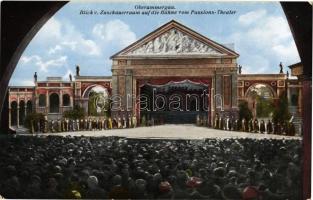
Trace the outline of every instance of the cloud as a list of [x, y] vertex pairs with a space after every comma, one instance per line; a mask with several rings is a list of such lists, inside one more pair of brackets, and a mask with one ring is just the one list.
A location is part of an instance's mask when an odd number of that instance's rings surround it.
[[67, 56], [63, 56], [53, 59], [49, 59], [45, 60], [41, 57], [37, 55], [32, 55], [34, 56], [22, 56], [21, 59], [22, 64], [30, 64], [34, 65], [38, 67], [40, 71], [47, 72], [48, 72], [48, 68], [53, 67], [62, 67], [67, 66]]
[[60, 38], [62, 37], [62, 33], [61, 28], [62, 30], [62, 26], [61, 22], [54, 17], [51, 17], [38, 32], [35, 37], [34, 40], [34, 42], [38, 42], [40, 45], [40, 42], [50, 43], [51, 42], [55, 42], [55, 40]]
[[60, 45], [56, 45], [55, 47], [49, 49], [48, 53], [50, 54], [54, 54], [58, 51], [63, 49], [62, 48]]
[[236, 46], [236, 50], [240, 55], [238, 62], [239, 64], [243, 65], [243, 73], [277, 73], [279, 62], [283, 62], [285, 66], [292, 64], [300, 60], [293, 38], [286, 19], [283, 17], [268, 13], [264, 10], [258, 10], [249, 12], [238, 17], [237, 24], [234, 24], [236, 28], [236, 32], [235, 32], [222, 41], [235, 42]]
[[69, 50], [82, 56], [97, 56], [101, 55], [101, 50], [97, 43], [90, 38], [88, 38], [75, 28], [73, 24], [68, 21], [61, 21], [54, 17], [52, 17], [43, 27], [38, 33], [34, 39], [34, 43], [38, 48], [38, 46], [42, 48], [49, 49], [47, 52], [50, 55], [58, 53], [63, 53], [68, 50]]
[[118, 19], [115, 19], [103, 24], [96, 24], [93, 29], [92, 32], [95, 36], [100, 38], [105, 42], [112, 42], [116, 43], [120, 45], [120, 47], [125, 47], [130, 44], [136, 41], [136, 33], [132, 32], [129, 26], [129, 25]]
[[262, 9], [260, 10], [252, 11], [247, 13], [240, 16], [238, 20], [241, 25], [249, 25], [253, 23], [254, 22], [258, 22], [256, 21], [263, 17], [267, 13], [266, 10]]

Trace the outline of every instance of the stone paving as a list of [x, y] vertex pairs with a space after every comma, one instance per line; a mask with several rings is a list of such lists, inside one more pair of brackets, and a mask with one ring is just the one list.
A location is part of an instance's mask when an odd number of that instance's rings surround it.
[[[224, 139], [229, 138], [244, 138], [267, 139], [303, 139], [299, 136], [287, 136], [268, 134], [253, 133], [230, 131], [219, 130], [203, 127], [198, 127], [194, 125], [184, 124], [182, 125], [164, 125], [148, 127], [143, 127], [124, 129], [118, 129], [95, 131], [80, 131], [72, 132], [50, 133], [42, 133], [37, 135], [52, 135], [65, 136], [69, 135], [74, 136], [81, 136], [81, 135], [94, 137], [113, 136], [132, 138], [149, 139], [193, 139], [216, 138]], [[17, 133], [23, 135], [29, 135], [31, 134]]]

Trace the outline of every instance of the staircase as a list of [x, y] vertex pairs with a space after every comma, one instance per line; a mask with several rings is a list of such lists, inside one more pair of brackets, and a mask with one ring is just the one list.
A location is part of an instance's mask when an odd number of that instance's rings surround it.
[[289, 106], [289, 111], [290, 113], [293, 117], [293, 122], [295, 126], [296, 130], [296, 134], [301, 135], [302, 135], [302, 118], [299, 112], [298, 111], [298, 107], [296, 106]]
[[17, 134], [29, 134], [30, 133], [28, 129], [23, 126], [20, 125], [17, 129], [17, 126], [12, 126], [11, 129], [16, 131]]

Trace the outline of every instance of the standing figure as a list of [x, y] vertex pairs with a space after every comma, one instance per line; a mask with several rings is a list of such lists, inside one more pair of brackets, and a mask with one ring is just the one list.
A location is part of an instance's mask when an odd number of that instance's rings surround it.
[[125, 115], [123, 115], [123, 128], [127, 128], [127, 121]]
[[86, 117], [84, 120], [84, 130], [87, 131], [88, 129], [88, 121]]
[[108, 119], [108, 128], [111, 129], [112, 129], [113, 126], [112, 122], [112, 118], [110, 116]]
[[295, 126], [293, 122], [290, 122], [289, 129], [288, 134], [289, 132], [289, 136], [295, 136], [296, 131]]
[[249, 128], [248, 127], [249, 132], [252, 132], [253, 130], [253, 120], [251, 119], [250, 118], [248, 126]]
[[132, 120], [132, 124], [133, 128], [136, 128], [137, 126], [137, 120], [136, 115], [133, 115]]
[[229, 130], [229, 123], [230, 121], [228, 116], [225, 121], [226, 122], [225, 125], [225, 130]]
[[32, 119], [30, 123], [31, 123], [31, 130], [30, 130], [33, 135], [35, 131], [34, 128], [34, 121]]
[[118, 116], [117, 124], [117, 128], [120, 128], [118, 129], [122, 128], [122, 121], [120, 116]]
[[200, 115], [198, 114], [196, 118], [196, 125], [199, 126], [200, 126]]
[[261, 120], [260, 127], [260, 133], [264, 133], [265, 131], [265, 125], [264, 120]]
[[76, 125], [77, 131], [80, 131], [80, 127], [81, 129], [80, 124], [80, 120], [78, 119], [76, 119]]
[[92, 122], [90, 117], [88, 120], [88, 130], [91, 131], [92, 129]]
[[38, 120], [36, 124], [36, 132], [39, 133], [40, 133], [40, 121]]
[[286, 135], [289, 134], [288, 131], [288, 125], [285, 121], [282, 126], [282, 134]]
[[106, 116], [103, 120], [103, 129], [106, 129], [104, 130], [108, 129], [107, 121], [107, 117]]
[[64, 132], [67, 132], [69, 128], [68, 125], [68, 119], [66, 118], [64, 118]]
[[246, 131], [245, 118], [243, 118], [241, 124], [241, 129], [244, 133]]
[[259, 123], [257, 119], [255, 119], [254, 122], [254, 132], [257, 133], [259, 132]]
[[218, 127], [219, 121], [218, 114], [215, 115], [214, 124], [214, 128], [217, 129]]
[[57, 128], [58, 132], [62, 132], [62, 128], [61, 121], [58, 117], [57, 124], [58, 130]]
[[49, 127], [48, 123], [47, 116], [43, 117], [45, 118], [44, 121], [44, 131], [42, 132], [47, 133], [49, 131]]
[[233, 130], [236, 131], [238, 131], [239, 124], [239, 120], [237, 118], [234, 122], [233, 126]]
[[55, 132], [54, 125], [54, 120], [51, 120], [51, 132], [54, 133]]
[[131, 128], [132, 126], [132, 117], [130, 113], [128, 116], [128, 128]]
[[82, 132], [85, 128], [84, 127], [84, 120], [82, 119], [80, 119], [80, 129]]
[[266, 128], [267, 134], [272, 134], [273, 130], [273, 126], [271, 120], [268, 120], [267, 125], [266, 123]]
[[278, 122], [276, 126], [276, 134], [281, 135], [281, 126], [279, 122]]
[[64, 118], [62, 118], [61, 123], [61, 131], [64, 132], [65, 132], [65, 122]]
[[219, 122], [218, 128], [220, 129], [223, 129], [223, 119], [220, 115]]

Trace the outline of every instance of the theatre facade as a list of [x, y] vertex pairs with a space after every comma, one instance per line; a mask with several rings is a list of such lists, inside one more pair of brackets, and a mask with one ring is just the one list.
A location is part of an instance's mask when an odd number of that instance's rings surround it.
[[[129, 110], [140, 118], [143, 114], [148, 116], [161, 117], [166, 121], [171, 122], [194, 122], [195, 118], [198, 114], [205, 115], [210, 123], [215, 113], [234, 115], [238, 112], [237, 103], [237, 59], [239, 55], [234, 51], [222, 45], [217, 43], [181, 24], [175, 21], [172, 21], [164, 25], [112, 56], [112, 94], [122, 96], [122, 110]], [[134, 100], [133, 96], [140, 97]]]
[[[270, 75], [266, 74], [260, 75], [242, 75], [237, 62], [238, 54], [230, 47], [218, 43], [175, 21], [170, 21], [112, 56], [112, 76], [81, 76], [79, 67], [76, 68], [75, 80], [70, 77], [68, 82], [56, 77], [48, 77], [46, 81], [38, 81], [35, 76], [35, 87], [9, 87], [9, 94], [10, 126], [19, 125], [28, 112], [42, 112], [50, 118], [61, 118], [64, 111], [73, 109], [74, 105], [78, 105], [84, 108], [86, 113], [90, 115], [90, 96], [96, 88], [102, 88], [102, 93], [110, 102], [109, 112], [112, 117], [125, 116], [136, 116], [139, 122], [143, 119], [161, 119], [166, 123], [194, 123], [199, 116], [207, 121], [208, 126], [212, 126], [214, 117], [217, 116], [238, 118], [238, 101], [247, 99], [250, 91], [256, 84], [260, 83], [266, 86], [272, 98], [278, 99], [281, 92], [288, 90], [288, 76], [282, 72]], [[95, 102], [97, 110], [104, 103]], [[298, 96], [301, 91], [294, 91]], [[20, 105], [22, 99], [24, 107]], [[293, 82], [295, 86], [299, 82]], [[254, 106], [253, 101], [250, 106]]]

